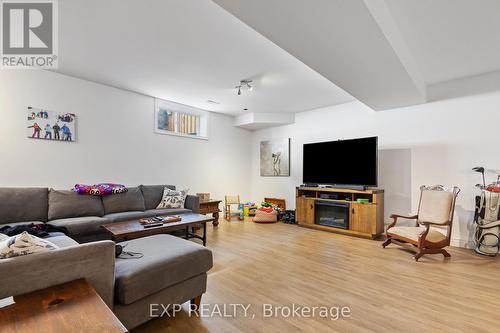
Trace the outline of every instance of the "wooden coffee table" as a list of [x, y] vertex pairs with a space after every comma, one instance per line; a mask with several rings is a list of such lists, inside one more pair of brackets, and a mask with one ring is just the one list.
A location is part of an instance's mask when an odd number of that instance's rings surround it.
[[123, 333], [128, 331], [107, 306], [94, 289], [86, 280], [81, 279], [14, 297], [15, 303], [4, 308], [0, 309], [0, 332], [5, 333], [24, 333], [41, 332], [54, 333], [63, 332], [67, 333], [76, 332], [98, 332]]
[[[129, 240], [130, 239], [144, 237], [157, 234], [161, 234], [184, 229], [186, 239], [195, 238], [202, 240], [205, 247], [206, 245], [206, 223], [214, 221], [214, 217], [193, 213], [189, 213], [187, 214], [180, 214], [182, 221], [164, 223], [163, 225], [155, 227], [145, 228], [140, 223], [138, 219], [129, 221], [111, 223], [102, 225], [105, 230], [111, 234], [112, 239], [116, 242]], [[203, 236], [199, 236], [194, 232], [190, 232], [190, 228], [200, 225], [203, 225]]]

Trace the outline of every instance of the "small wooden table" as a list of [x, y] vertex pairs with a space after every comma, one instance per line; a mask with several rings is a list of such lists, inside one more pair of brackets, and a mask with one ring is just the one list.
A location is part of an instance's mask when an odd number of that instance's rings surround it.
[[[140, 224], [139, 220], [135, 220], [112, 223], [101, 225], [105, 230], [111, 234], [112, 238], [115, 242], [124, 241], [135, 238], [144, 237], [157, 234], [161, 234], [179, 230], [185, 229], [185, 239], [196, 238], [202, 240], [205, 247], [206, 245], [206, 223], [214, 220], [215, 218], [195, 213], [188, 213], [186, 214], [181, 214], [182, 220], [174, 222], [167, 222], [160, 226], [147, 228]], [[199, 236], [195, 233], [188, 230], [191, 228], [199, 225], [203, 225], [203, 236]]]
[[200, 213], [203, 214], [212, 214], [213, 218], [214, 218], [213, 225], [214, 226], [218, 226], [219, 222], [219, 212], [221, 212], [219, 208], [219, 204], [223, 201], [219, 200], [211, 200], [207, 201], [201, 201], [200, 204]]
[[45, 332], [43, 333], [98, 332], [122, 333], [128, 331], [89, 284], [83, 278], [74, 281], [13, 297], [16, 303], [0, 309], [0, 332], [4, 333]]

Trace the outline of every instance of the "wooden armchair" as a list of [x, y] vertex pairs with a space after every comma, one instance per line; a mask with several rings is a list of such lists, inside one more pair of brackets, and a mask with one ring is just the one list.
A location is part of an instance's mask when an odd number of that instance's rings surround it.
[[[230, 221], [232, 217], [236, 217], [240, 220], [243, 220], [243, 212], [240, 208], [240, 199], [239, 195], [226, 195], [225, 197], [224, 214], [224, 218], [228, 221]], [[232, 209], [232, 205], [236, 205], [236, 209]]]
[[[416, 261], [425, 254], [436, 254], [440, 253], [447, 257], [451, 256], [444, 248], [450, 244], [451, 233], [456, 199], [460, 190], [458, 187], [447, 189], [440, 185], [431, 187], [423, 186], [420, 188], [421, 192], [419, 205], [418, 214], [413, 216], [391, 215], [393, 221], [388, 227], [386, 232], [387, 240], [382, 244], [383, 248], [392, 243], [402, 246], [417, 253], [413, 257]], [[415, 226], [396, 226], [398, 219], [408, 219], [415, 220]]]

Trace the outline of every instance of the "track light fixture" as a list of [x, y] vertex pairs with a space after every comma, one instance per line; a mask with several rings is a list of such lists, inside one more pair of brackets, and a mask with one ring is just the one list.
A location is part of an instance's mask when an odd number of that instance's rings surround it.
[[253, 90], [253, 86], [249, 84], [252, 83], [252, 80], [240, 80], [240, 84], [235, 87], [237, 90], [237, 94], [240, 95], [241, 95], [242, 91], [242, 88], [247, 89], [251, 91]]

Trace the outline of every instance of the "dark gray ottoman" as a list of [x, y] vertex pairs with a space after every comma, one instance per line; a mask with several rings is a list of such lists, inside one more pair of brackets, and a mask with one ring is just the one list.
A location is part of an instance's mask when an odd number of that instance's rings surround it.
[[206, 290], [207, 272], [213, 265], [212, 253], [209, 249], [193, 242], [169, 235], [155, 235], [120, 243], [126, 251], [142, 253], [144, 257], [137, 259], [125, 259], [117, 258], [115, 265], [115, 301], [114, 312], [127, 328], [131, 329], [151, 319], [150, 314], [150, 304], [180, 304], [202, 295]]

